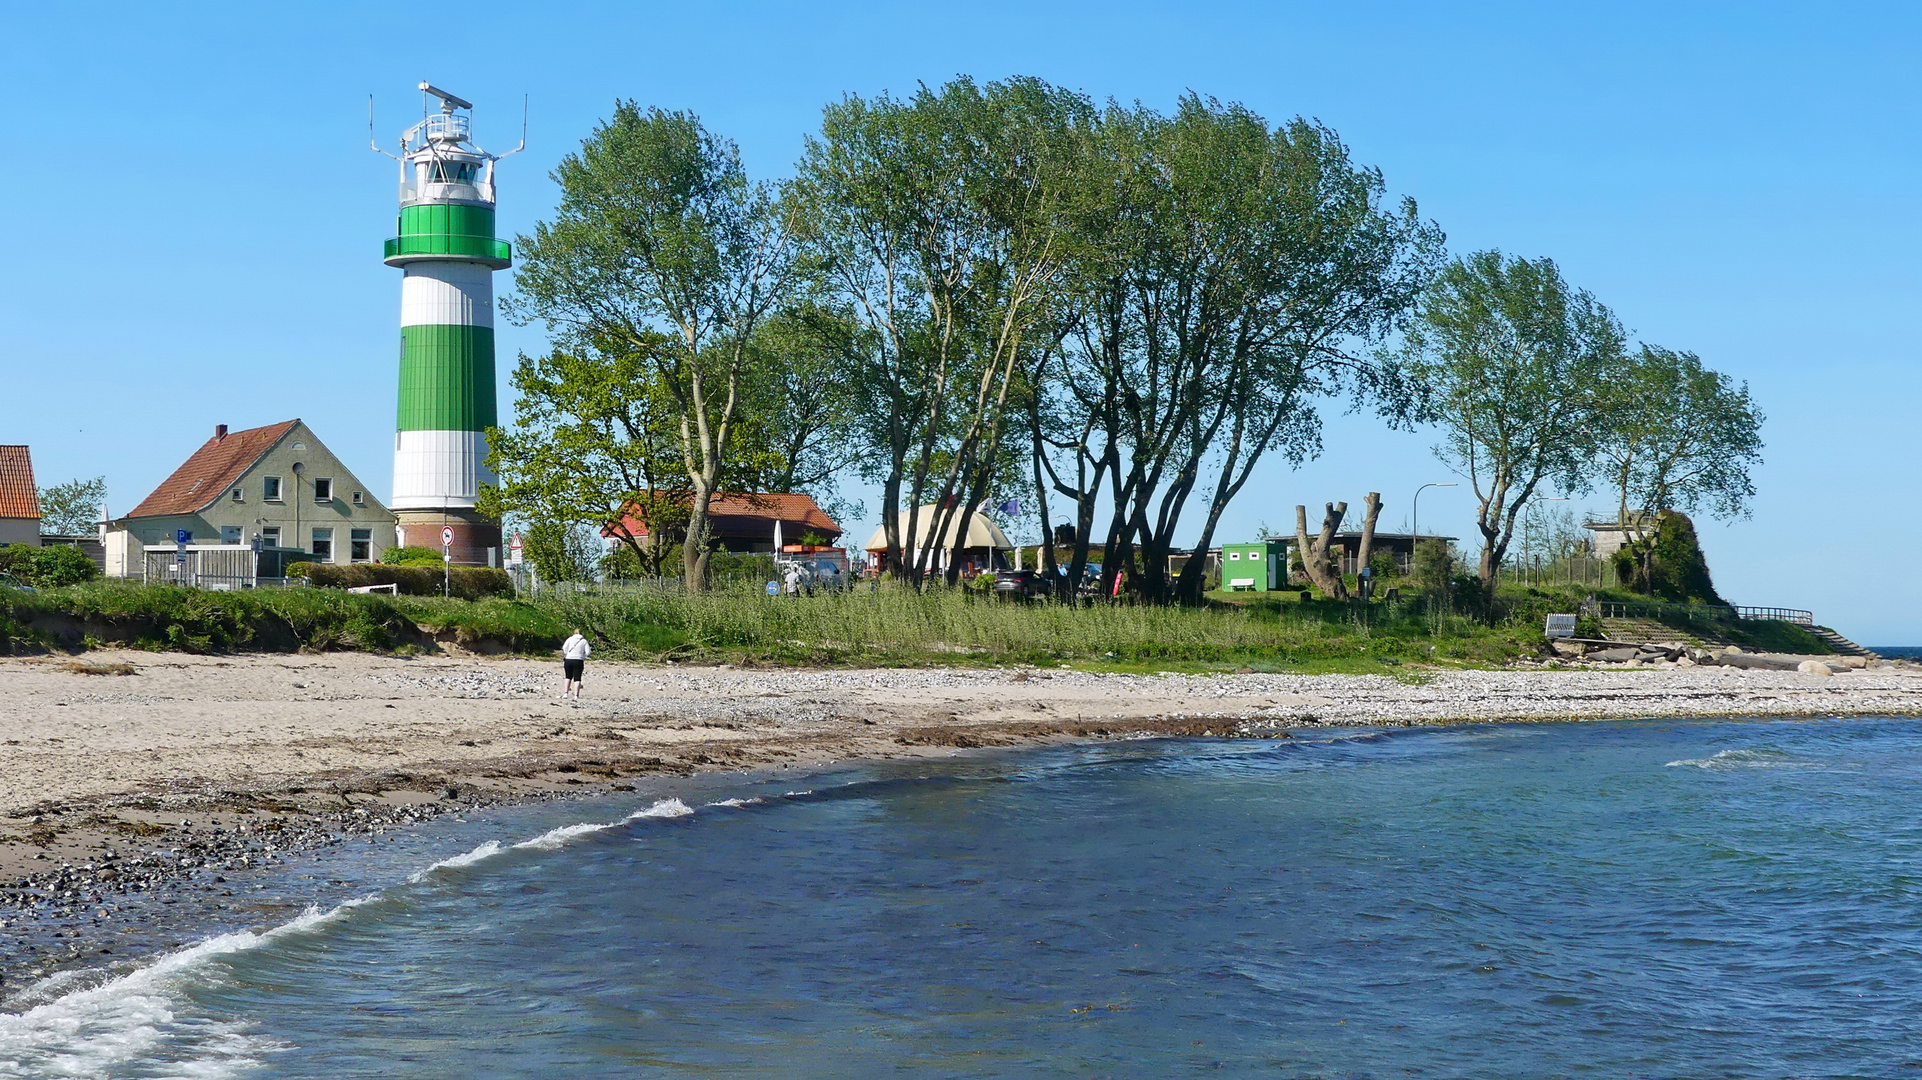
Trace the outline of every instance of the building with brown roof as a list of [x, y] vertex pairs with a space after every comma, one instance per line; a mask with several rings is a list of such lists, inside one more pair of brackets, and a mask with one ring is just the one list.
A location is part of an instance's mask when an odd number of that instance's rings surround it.
[[41, 514], [29, 447], [22, 445], [0, 445], [0, 545], [15, 544], [39, 545], [40, 523]]
[[395, 543], [395, 518], [301, 420], [231, 432], [223, 425], [132, 511], [110, 523], [106, 559], [109, 576], [142, 576], [145, 571], [144, 547], [175, 544], [178, 533], [185, 530], [192, 544], [252, 545], [305, 552], [317, 561], [343, 563], [376, 561], [381, 552]]
[[[775, 522], [780, 521], [784, 540], [789, 547], [805, 544], [832, 545], [844, 531], [840, 525], [827, 515], [809, 495], [802, 493], [719, 493], [710, 501], [710, 537], [716, 549], [731, 552], [773, 552]], [[630, 512], [617, 524], [603, 530], [604, 535], [611, 536], [624, 532], [645, 544], [655, 542], [649, 523], [640, 512]], [[679, 544], [685, 534], [683, 528], [663, 529], [667, 542]], [[685, 523], [685, 510], [676, 515], [679, 523]]]

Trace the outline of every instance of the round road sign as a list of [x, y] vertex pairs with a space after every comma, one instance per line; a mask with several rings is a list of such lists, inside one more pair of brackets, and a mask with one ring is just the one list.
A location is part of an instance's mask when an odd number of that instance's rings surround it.
[[449, 526], [444, 526], [441, 532], [441, 536], [444, 548], [452, 545], [454, 538], [454, 530]]

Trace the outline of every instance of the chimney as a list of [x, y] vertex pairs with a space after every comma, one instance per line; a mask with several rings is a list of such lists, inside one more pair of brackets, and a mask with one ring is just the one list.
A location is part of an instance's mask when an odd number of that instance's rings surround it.
[[228, 425], [224, 424], [216, 424], [214, 431], [214, 440], [217, 442], [223, 440], [228, 433]]

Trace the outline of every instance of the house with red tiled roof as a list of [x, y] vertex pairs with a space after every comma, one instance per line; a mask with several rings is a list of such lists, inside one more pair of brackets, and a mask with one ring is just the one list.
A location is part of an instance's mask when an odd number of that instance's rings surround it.
[[39, 546], [41, 514], [29, 447], [22, 445], [0, 445], [0, 545], [17, 544]]
[[343, 563], [377, 561], [381, 552], [395, 543], [395, 518], [300, 419], [232, 432], [224, 424], [129, 513], [109, 523], [106, 560], [108, 576], [144, 576], [146, 547], [174, 544], [182, 532], [193, 545], [254, 545], [283, 552], [301, 552], [314, 561]]
[[[786, 547], [833, 545], [844, 529], [824, 512], [810, 495], [802, 493], [719, 493], [711, 499], [709, 535], [716, 549], [731, 552], [772, 552], [776, 521], [780, 522]], [[603, 535], [612, 537], [624, 532], [645, 544], [655, 541], [645, 514], [631, 510], [620, 522], [603, 530]], [[675, 515], [675, 527], [662, 530], [673, 535], [663, 538], [676, 545], [682, 540], [687, 512], [683, 509]]]

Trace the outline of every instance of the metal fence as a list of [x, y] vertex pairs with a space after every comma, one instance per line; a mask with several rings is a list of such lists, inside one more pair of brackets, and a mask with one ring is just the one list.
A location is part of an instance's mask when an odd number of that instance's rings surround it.
[[259, 575], [260, 555], [250, 545], [189, 545], [183, 549], [172, 545], [151, 545], [144, 549], [143, 580], [150, 584], [168, 584], [219, 591], [242, 589], [306, 586], [305, 580], [297, 577], [272, 577]]
[[1804, 609], [1724, 605], [1600, 601], [1596, 606], [1596, 614], [1603, 618], [1650, 618], [1663, 621], [1708, 622], [1726, 622], [1738, 620], [1788, 621], [1803, 625], [1814, 625], [1812, 612]]
[[1556, 560], [1507, 561], [1500, 567], [1499, 576], [1503, 582], [1544, 587], [1567, 586], [1591, 588], [1616, 588], [1621, 585], [1612, 559], [1574, 557]]

